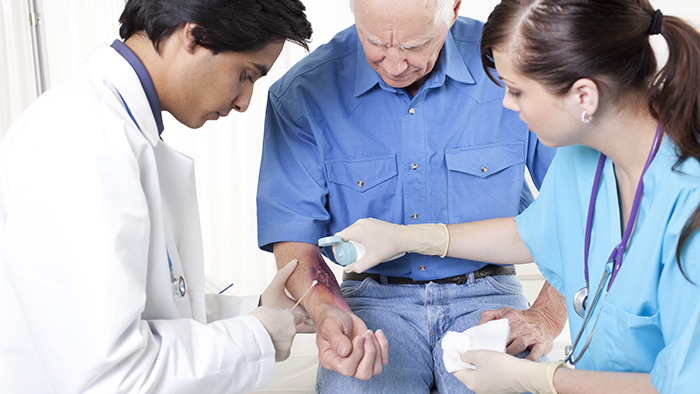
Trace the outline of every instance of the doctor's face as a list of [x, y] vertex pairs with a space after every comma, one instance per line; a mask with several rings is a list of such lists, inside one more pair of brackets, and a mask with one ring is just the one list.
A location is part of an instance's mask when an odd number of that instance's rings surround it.
[[179, 99], [169, 105], [168, 111], [180, 122], [191, 128], [199, 128], [208, 120], [216, 120], [229, 114], [231, 110], [242, 112], [247, 110], [252, 95], [254, 83], [268, 72], [281, 52], [284, 42], [270, 44], [256, 52], [222, 52], [215, 54], [209, 49], [197, 46], [185, 66], [180, 69], [178, 80], [180, 86], [176, 87]]
[[368, 63], [380, 76], [387, 85], [398, 88], [405, 88], [417, 82], [421, 83], [434, 67], [451, 25], [435, 21], [435, 12], [421, 0], [398, 1], [390, 0], [356, 0], [354, 13], [357, 31]]

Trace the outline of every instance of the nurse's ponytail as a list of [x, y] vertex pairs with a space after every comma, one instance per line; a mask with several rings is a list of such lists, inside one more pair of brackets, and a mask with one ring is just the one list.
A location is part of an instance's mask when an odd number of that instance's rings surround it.
[[[693, 158], [700, 161], [700, 96], [698, 92], [700, 88], [700, 33], [681, 19], [671, 16], [664, 16], [661, 26], [660, 34], [664, 37], [668, 46], [668, 59], [666, 64], [656, 76], [650, 92], [649, 102], [652, 115], [660, 121], [669, 137], [673, 140], [678, 149], [679, 159], [675, 167], [688, 158]], [[681, 233], [676, 253], [678, 264], [683, 272], [680, 262], [684, 245], [700, 225], [700, 205], [687, 221]]]

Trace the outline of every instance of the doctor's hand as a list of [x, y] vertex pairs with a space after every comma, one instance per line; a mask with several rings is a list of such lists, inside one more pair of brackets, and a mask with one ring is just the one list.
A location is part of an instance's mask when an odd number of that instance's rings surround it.
[[466, 369], [454, 372], [453, 375], [471, 390], [478, 394], [488, 393], [493, 394], [519, 393], [528, 392], [535, 394], [557, 394], [553, 384], [553, 379], [556, 369], [564, 365], [564, 362], [548, 363], [538, 363], [514, 357], [507, 354], [486, 350], [466, 351], [461, 357], [462, 361], [472, 364], [477, 368], [474, 370]]
[[419, 254], [445, 256], [449, 243], [449, 233], [446, 226], [442, 224], [399, 225], [372, 218], [358, 220], [351, 226], [334, 235], [340, 236], [344, 241], [350, 240], [361, 243], [366, 250], [362, 258], [344, 268], [345, 272], [355, 272], [360, 273], [402, 253], [421, 253]]
[[275, 359], [277, 362], [286, 360], [289, 356], [294, 337], [297, 332], [296, 327], [303, 322], [304, 316], [302, 313], [273, 307], [261, 306], [248, 313], [257, 318], [263, 325], [269, 334], [273, 343], [275, 350]]
[[366, 380], [382, 371], [382, 367], [388, 363], [388, 342], [383, 332], [379, 330], [374, 333], [368, 329], [362, 320], [354, 314], [337, 308], [329, 307], [316, 317], [317, 331], [317, 344], [319, 351], [319, 361], [324, 368], [337, 372], [345, 376], [354, 377], [361, 380]]
[[[262, 306], [268, 306], [285, 309], [292, 309], [297, 302], [286, 294], [285, 290], [286, 282], [296, 268], [298, 261], [294, 259], [281, 268], [268, 286], [262, 294], [260, 300]], [[304, 317], [303, 322], [297, 326], [297, 333], [313, 333], [316, 329], [315, 324], [301, 304], [298, 304], [294, 310], [300, 312]]]

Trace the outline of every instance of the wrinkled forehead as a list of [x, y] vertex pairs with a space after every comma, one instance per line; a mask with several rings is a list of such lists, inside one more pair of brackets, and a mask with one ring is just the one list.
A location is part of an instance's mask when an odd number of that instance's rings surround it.
[[445, 24], [436, 22], [435, 0], [355, 0], [355, 20], [359, 33], [369, 40], [382, 45], [411, 47], [409, 46], [421, 45], [445, 34], [450, 27]]

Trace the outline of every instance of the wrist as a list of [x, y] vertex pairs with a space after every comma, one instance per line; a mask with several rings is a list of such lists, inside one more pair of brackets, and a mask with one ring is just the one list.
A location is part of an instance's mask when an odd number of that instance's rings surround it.
[[435, 224], [432, 223], [428, 224], [406, 225], [405, 246], [406, 252], [440, 256], [442, 258], [446, 256], [449, 245], [449, 232], [446, 225], [439, 223]]

